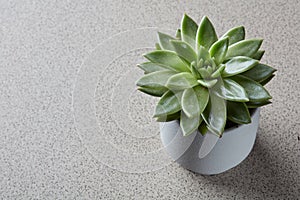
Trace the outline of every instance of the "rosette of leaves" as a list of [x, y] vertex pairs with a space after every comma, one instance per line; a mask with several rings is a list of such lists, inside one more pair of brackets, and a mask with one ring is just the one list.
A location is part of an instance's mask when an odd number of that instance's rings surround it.
[[175, 37], [162, 33], [158, 32], [158, 42], [155, 50], [144, 55], [148, 61], [137, 65], [144, 71], [145, 75], [136, 82], [139, 90], [153, 96], [161, 97], [156, 107], [154, 116], [159, 121], [168, 121], [179, 119], [181, 128], [184, 135], [189, 135], [198, 129], [203, 135], [208, 130], [216, 135], [221, 136], [228, 120], [238, 124], [246, 124], [251, 122], [249, 109], [259, 107], [270, 103], [271, 96], [263, 86], [273, 78], [276, 70], [269, 66], [259, 62], [265, 52], [259, 49], [262, 43], [262, 39], [245, 39], [245, 30], [243, 26], [236, 27], [231, 29], [218, 39], [215, 29], [207, 16], [203, 18], [198, 26], [196, 22], [185, 14], [182, 20], [180, 29], [178, 29]]

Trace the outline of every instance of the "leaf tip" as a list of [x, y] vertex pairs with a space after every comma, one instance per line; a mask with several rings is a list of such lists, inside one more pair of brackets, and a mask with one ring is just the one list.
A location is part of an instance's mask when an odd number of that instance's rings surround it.
[[140, 80], [141, 78], [137, 80], [136, 79], [135, 84], [137, 86], [142, 86], [140, 84]]
[[175, 43], [179, 43], [181, 41], [179, 40], [175, 40], [173, 39], [168, 41], [173, 44]]
[[238, 26], [237, 29], [239, 29], [243, 32], [245, 33], [245, 27], [241, 25], [242, 26]]
[[202, 18], [202, 20], [209, 20], [207, 16], [205, 14]]
[[213, 134], [220, 138], [221, 138], [224, 131], [225, 130], [219, 131], [215, 130], [209, 126], [207, 126], [207, 129]]
[[152, 116], [152, 118], [158, 118], [159, 117], [155, 112]]
[[257, 38], [255, 39], [258, 43], [260, 48], [261, 44], [262, 46], [263, 40], [262, 38], [261, 38]]
[[149, 55], [149, 53], [146, 53], [142, 54], [142, 56], [148, 59]]

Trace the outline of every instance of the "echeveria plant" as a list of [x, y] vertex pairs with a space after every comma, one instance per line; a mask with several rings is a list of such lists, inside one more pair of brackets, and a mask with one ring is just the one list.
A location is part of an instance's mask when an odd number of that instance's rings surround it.
[[265, 51], [259, 49], [262, 43], [262, 39], [245, 39], [245, 31], [243, 26], [236, 27], [231, 29], [218, 39], [218, 37], [212, 24], [207, 17], [203, 17], [199, 26], [188, 16], [184, 14], [181, 24], [181, 28], [178, 29], [175, 37], [162, 33], [158, 32], [158, 42], [155, 50], [144, 55], [149, 61], [138, 65], [146, 74], [136, 82], [138, 89], [143, 92], [151, 95], [161, 97], [156, 107], [154, 116], [159, 121], [168, 121], [180, 119], [180, 126], [184, 135], [189, 135], [198, 129], [203, 135], [208, 130], [216, 135], [221, 136], [224, 131], [226, 124], [229, 120], [237, 124], [246, 124], [251, 122], [249, 109], [259, 107], [270, 103], [271, 96], [263, 86], [273, 78], [276, 70], [267, 65], [259, 63]]

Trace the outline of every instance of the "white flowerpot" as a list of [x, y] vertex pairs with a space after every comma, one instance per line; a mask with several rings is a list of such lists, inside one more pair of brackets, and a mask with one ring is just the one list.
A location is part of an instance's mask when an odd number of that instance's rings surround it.
[[[252, 149], [255, 141], [259, 122], [259, 116], [260, 110], [258, 107], [252, 115], [252, 121], [250, 124], [242, 125], [225, 130], [223, 135], [217, 142], [209, 153], [203, 158], [199, 158], [199, 151], [205, 137], [197, 131], [188, 136], [183, 136], [180, 127], [178, 120], [160, 123], [160, 133], [162, 142], [167, 152], [171, 157], [174, 160], [185, 168], [197, 173], [208, 175], [219, 174], [234, 167], [240, 163], [248, 156]], [[213, 134], [209, 132], [205, 134]]]

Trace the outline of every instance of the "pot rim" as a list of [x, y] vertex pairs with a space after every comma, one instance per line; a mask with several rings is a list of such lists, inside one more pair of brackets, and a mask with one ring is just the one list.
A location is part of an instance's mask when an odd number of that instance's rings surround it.
[[[249, 122], [251, 123], [245, 124], [237, 124], [237, 126], [235, 126], [225, 129], [224, 130], [223, 134], [230, 132], [233, 130], [240, 128], [244, 126], [245, 126], [249, 125], [253, 123], [253, 121]], [[252, 110], [254, 110], [251, 114], [250, 118], [251, 116], [251, 120], [252, 119], [254, 115], [258, 112], [259, 112], [260, 108], [255, 108]], [[176, 120], [173, 121], [177, 121], [177, 122], [180, 126], [180, 122], [177, 118]], [[202, 135], [199, 131], [198, 128], [196, 131]], [[159, 122], [162, 123], [167, 123], [165, 122]], [[203, 135], [204, 136], [206, 133]]]

